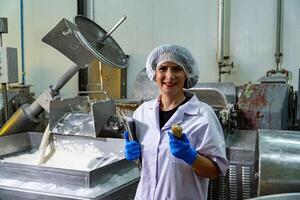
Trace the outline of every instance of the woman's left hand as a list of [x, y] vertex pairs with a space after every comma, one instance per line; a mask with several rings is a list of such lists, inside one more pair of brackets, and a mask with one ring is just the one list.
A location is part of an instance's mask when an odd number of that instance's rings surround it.
[[197, 157], [197, 151], [190, 146], [190, 143], [186, 135], [187, 134], [182, 134], [182, 135], [181, 139], [176, 138], [171, 132], [168, 132], [169, 138], [170, 139], [169, 142], [171, 152], [174, 156], [183, 160], [189, 164], [191, 165], [196, 159]]

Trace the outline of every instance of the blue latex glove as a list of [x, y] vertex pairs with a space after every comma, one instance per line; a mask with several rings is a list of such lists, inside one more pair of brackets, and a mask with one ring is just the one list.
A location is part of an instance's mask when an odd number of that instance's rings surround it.
[[128, 160], [137, 160], [141, 155], [141, 149], [140, 144], [136, 141], [130, 141], [129, 139], [129, 135], [127, 131], [124, 131], [124, 137], [126, 142], [125, 147], [125, 158]]
[[176, 138], [171, 132], [168, 132], [169, 138], [170, 139], [169, 142], [171, 153], [176, 157], [183, 160], [187, 163], [191, 165], [196, 159], [197, 157], [197, 151], [190, 146], [190, 143], [186, 135], [187, 134], [182, 134], [182, 138], [180, 139]]

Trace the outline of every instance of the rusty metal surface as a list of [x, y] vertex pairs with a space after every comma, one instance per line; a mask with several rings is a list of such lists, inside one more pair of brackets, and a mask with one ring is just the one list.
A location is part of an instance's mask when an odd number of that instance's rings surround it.
[[253, 130], [261, 128], [272, 129], [288, 129], [290, 125], [292, 115], [291, 110], [291, 103], [292, 87], [287, 84], [252, 84], [245, 87], [239, 99], [238, 98], [237, 108], [238, 118], [237, 116], [238, 126], [239, 129], [248, 129]]

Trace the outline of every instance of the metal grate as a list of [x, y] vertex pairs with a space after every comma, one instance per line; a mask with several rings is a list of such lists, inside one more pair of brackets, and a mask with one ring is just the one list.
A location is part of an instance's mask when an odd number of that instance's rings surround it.
[[210, 200], [214, 200], [214, 192], [216, 189], [214, 181], [210, 181], [209, 183], [208, 194], [208, 198], [206, 199]]
[[226, 198], [226, 184], [227, 182], [225, 177], [221, 176], [216, 179], [209, 182], [208, 195], [208, 200], [225, 200]]
[[248, 166], [242, 166], [242, 199], [247, 199], [251, 197], [251, 168]]
[[238, 199], [238, 187], [237, 180], [238, 182], [237, 176], [238, 172], [237, 174], [237, 166], [233, 165], [230, 165], [229, 170], [229, 195], [230, 199]]
[[219, 177], [215, 180], [210, 182], [208, 196], [210, 200], [242, 200], [252, 198], [256, 196], [257, 188], [257, 179], [255, 178], [255, 174], [257, 171], [257, 136], [256, 131], [240, 130], [232, 134], [230, 134], [226, 142], [227, 157], [230, 163], [228, 171], [226, 177]]
[[226, 185], [225, 181], [225, 177], [220, 177], [217, 179], [218, 187], [218, 199], [220, 200], [224, 200], [226, 196], [224, 195], [226, 195], [225, 191]]

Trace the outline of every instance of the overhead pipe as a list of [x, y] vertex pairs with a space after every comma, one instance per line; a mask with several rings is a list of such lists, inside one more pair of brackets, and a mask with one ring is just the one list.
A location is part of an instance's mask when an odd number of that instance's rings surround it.
[[218, 30], [217, 35], [217, 59], [219, 74], [219, 82], [221, 82], [221, 75], [224, 74], [230, 74], [230, 69], [225, 69], [224, 71], [224, 68], [229, 67], [233, 68], [233, 62], [228, 62], [227, 59], [229, 59], [229, 56], [224, 56], [224, 51], [225, 47], [224, 42], [225, 44], [225, 0], [218, 0]]
[[92, 20], [93, 22], [94, 20], [94, 0], [86, 0], [86, 8], [85, 13], [86, 11], [86, 17]]
[[281, 62], [281, 58], [283, 54], [282, 54], [281, 50], [282, 34], [281, 35], [282, 31], [282, 0], [277, 0], [277, 22], [276, 39], [276, 51], [275, 55], [276, 71], [277, 73], [279, 70], [279, 66]]
[[23, 0], [20, 0], [20, 25], [21, 31], [20, 29], [21, 35], [21, 72], [22, 80], [21, 84], [24, 85], [25, 83], [25, 60], [24, 39], [24, 19], [23, 4]]
[[[77, 14], [80, 15], [81, 15], [88, 18], [93, 21], [94, 21], [94, 17], [95, 11], [94, 4], [95, 4], [94, 0], [77, 0], [77, 9], [78, 7]], [[89, 73], [90, 67], [82, 69], [80, 69], [78, 75], [78, 83], [79, 95], [81, 96], [85, 96], [87, 91], [88, 91], [88, 87]]]
[[[86, 68], [82, 68], [84, 69], [80, 69], [78, 73], [78, 90], [81, 91], [87, 91], [88, 77], [88, 69]], [[88, 7], [87, 2], [87, 0], [77, 0], [77, 14], [80, 15], [87, 17], [93, 17], [91, 13], [88, 14], [87, 7]], [[93, 4], [88, 4], [91, 6], [93, 6]], [[82, 95], [82, 93], [78, 94], [81, 95]]]
[[223, 63], [224, 59], [223, 54], [224, 42], [223, 38], [224, 34], [224, 0], [219, 0], [218, 3], [218, 25], [217, 48], [217, 62], [220, 63], [218, 64]]
[[271, 76], [275, 74], [280, 74], [288, 79], [286, 79], [287, 82], [289, 78], [291, 74], [291, 72], [290, 71], [281, 67], [282, 63], [282, 55], [283, 57], [282, 48], [282, 27], [283, 21], [282, 23], [283, 9], [283, 3], [285, 3], [281, 0], [277, 0], [277, 13], [276, 19], [277, 17], [276, 24], [276, 48], [275, 57], [276, 69], [274, 69], [267, 71], [267, 76]]

